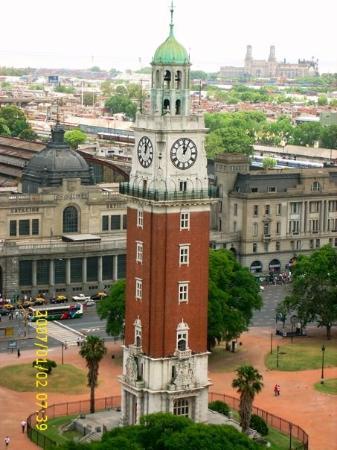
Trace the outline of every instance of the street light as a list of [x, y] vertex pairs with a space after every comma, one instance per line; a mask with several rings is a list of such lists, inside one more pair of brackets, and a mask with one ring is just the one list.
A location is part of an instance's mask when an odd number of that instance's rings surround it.
[[321, 348], [322, 354], [322, 360], [321, 375], [321, 379], [320, 383], [323, 384], [324, 384], [324, 358], [325, 348], [324, 343]]
[[277, 345], [276, 361], [276, 366], [278, 369], [279, 365], [279, 345]]

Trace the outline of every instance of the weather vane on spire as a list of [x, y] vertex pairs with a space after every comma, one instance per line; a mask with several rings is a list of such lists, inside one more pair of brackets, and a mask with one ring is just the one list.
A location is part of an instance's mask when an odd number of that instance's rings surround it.
[[172, 0], [170, 8], [171, 16], [170, 30], [170, 34], [173, 35], [173, 31], [174, 25], [173, 21], [174, 11], [174, 5], [173, 0]]

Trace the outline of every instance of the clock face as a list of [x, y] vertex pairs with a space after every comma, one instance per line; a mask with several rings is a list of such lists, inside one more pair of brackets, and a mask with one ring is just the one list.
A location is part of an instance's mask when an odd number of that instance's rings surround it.
[[140, 163], [144, 168], [148, 168], [151, 164], [153, 160], [153, 148], [151, 140], [146, 136], [143, 136], [140, 140], [138, 144], [137, 151], [138, 159]]
[[187, 138], [180, 138], [172, 145], [170, 153], [171, 160], [174, 166], [181, 170], [185, 170], [191, 167], [195, 162], [197, 158], [197, 148], [195, 143], [191, 139]]

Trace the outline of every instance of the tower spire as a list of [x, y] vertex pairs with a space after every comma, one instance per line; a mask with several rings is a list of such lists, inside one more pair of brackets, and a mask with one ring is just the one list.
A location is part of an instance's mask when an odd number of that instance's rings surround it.
[[174, 7], [173, 0], [172, 0], [170, 8], [171, 17], [170, 28], [170, 36], [173, 36], [173, 32], [174, 24], [173, 20], [174, 12]]

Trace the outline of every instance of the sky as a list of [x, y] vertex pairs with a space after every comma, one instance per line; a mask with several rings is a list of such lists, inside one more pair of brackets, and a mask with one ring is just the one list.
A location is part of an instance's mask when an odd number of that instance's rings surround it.
[[[2, 0], [0, 12], [1, 17], [0, 38], [0, 66], [66, 68], [87, 68], [96, 65], [103, 69], [135, 69], [149, 65], [155, 50], [168, 36], [170, 16], [169, 10], [170, 0], [59, 0], [52, 2], [44, 0]], [[336, 22], [337, 0], [283, 0], [279, 1], [273, 0], [175, 0], [175, 37], [190, 52], [193, 68], [217, 72], [222, 65], [242, 66], [247, 44], [253, 45], [253, 58], [267, 59], [270, 45], [276, 45], [276, 56], [279, 61], [297, 62], [298, 58], [318, 58], [320, 72], [337, 72], [337, 27]]]

